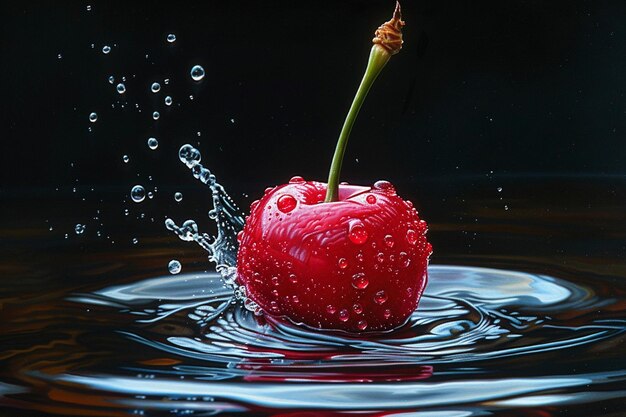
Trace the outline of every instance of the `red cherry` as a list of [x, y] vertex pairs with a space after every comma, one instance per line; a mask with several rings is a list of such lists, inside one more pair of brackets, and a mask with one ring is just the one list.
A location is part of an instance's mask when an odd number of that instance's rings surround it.
[[241, 235], [237, 263], [238, 278], [247, 291], [247, 295], [263, 309], [265, 313], [317, 328], [346, 330], [350, 332], [379, 331], [392, 329], [404, 323], [415, 309], [427, 281], [427, 266], [431, 248], [425, 237], [426, 223], [420, 220], [414, 208], [399, 197], [389, 182], [377, 182], [374, 187], [339, 185], [339, 201], [325, 203], [326, 184], [294, 177], [290, 183], [273, 188], [252, 208]]

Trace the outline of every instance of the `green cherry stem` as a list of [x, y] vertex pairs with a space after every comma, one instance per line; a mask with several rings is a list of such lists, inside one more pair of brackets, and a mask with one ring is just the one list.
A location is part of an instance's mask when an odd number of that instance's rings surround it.
[[392, 55], [396, 54], [401, 49], [402, 43], [401, 27], [405, 24], [401, 19], [400, 5], [397, 1], [393, 18], [379, 27], [376, 31], [369, 57], [367, 68], [354, 98], [345, 120], [337, 142], [329, 173], [327, 190], [325, 202], [338, 201], [339, 179], [346, 147], [352, 128], [365, 99], [372, 85]]

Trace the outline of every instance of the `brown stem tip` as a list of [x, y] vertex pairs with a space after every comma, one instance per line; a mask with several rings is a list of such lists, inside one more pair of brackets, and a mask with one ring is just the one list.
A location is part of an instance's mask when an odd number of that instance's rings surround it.
[[402, 34], [401, 30], [405, 23], [402, 19], [400, 3], [397, 0], [392, 19], [386, 22], [375, 31], [375, 36], [372, 41], [375, 44], [379, 45], [389, 52], [392, 56], [401, 50], [403, 42], [402, 39]]

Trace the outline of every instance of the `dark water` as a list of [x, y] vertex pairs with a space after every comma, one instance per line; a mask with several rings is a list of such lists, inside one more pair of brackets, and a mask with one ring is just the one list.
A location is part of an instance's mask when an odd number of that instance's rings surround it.
[[[623, 345], [626, 322], [624, 295], [626, 219], [623, 177], [539, 177], [509, 178], [488, 176], [457, 179], [431, 179], [412, 185], [430, 211], [422, 214], [431, 221], [430, 239], [435, 247], [428, 286], [419, 308], [404, 327], [388, 334], [359, 338], [308, 330], [255, 316], [233, 300], [232, 290], [224, 285], [201, 251], [166, 233], [161, 220], [172, 210], [163, 202], [124, 216], [115, 196], [128, 190], [115, 190], [92, 203], [63, 190], [46, 196], [62, 213], [27, 224], [2, 223], [4, 242], [2, 266], [0, 402], [6, 415], [230, 415], [244, 413], [259, 415], [338, 415], [352, 410], [360, 415], [437, 416], [616, 416], [626, 414], [626, 365]], [[98, 221], [89, 221], [83, 235], [73, 233], [75, 206], [106, 219], [106, 233], [96, 234]], [[25, 218], [37, 209], [38, 196], [25, 194], [9, 206]], [[182, 274], [169, 275], [167, 261], [176, 257], [183, 262]], [[184, 191], [189, 205], [197, 204], [193, 186]], [[140, 231], [139, 243], [130, 241]]]

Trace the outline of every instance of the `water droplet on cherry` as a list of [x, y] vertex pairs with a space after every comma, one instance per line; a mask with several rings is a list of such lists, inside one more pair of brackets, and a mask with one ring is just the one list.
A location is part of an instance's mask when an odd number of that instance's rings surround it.
[[357, 303], [355, 303], [352, 308], [353, 308], [353, 311], [357, 314], [361, 314], [363, 311], [363, 309], [361, 305]]
[[393, 185], [388, 181], [384, 180], [380, 180], [376, 182], [375, 181], [374, 188], [378, 190], [383, 191], [386, 193], [391, 194], [395, 193], [395, 189]]
[[412, 229], [408, 229], [406, 235], [406, 239], [409, 244], [414, 245], [415, 245], [418, 239], [418, 234], [416, 231]]
[[387, 301], [388, 297], [385, 292], [386, 291], [382, 290], [376, 293], [374, 297], [374, 301], [378, 304], [381, 305], [385, 303]]
[[340, 258], [338, 261], [338, 265], [340, 269], [346, 269], [348, 266], [348, 261], [344, 258]]
[[277, 201], [277, 206], [280, 211], [284, 213], [288, 213], [292, 211], [293, 211], [297, 204], [297, 200], [291, 195], [287, 194], [280, 196]]
[[386, 319], [389, 319], [391, 315], [391, 310], [389, 309], [385, 309], [383, 313], [383, 317]]
[[411, 261], [407, 253], [405, 252], [400, 252], [399, 257], [399, 263], [402, 268], [406, 268], [410, 265], [410, 261]]
[[366, 289], [369, 284], [369, 280], [366, 278], [365, 273], [358, 273], [353, 275], [352, 280], [352, 286], [358, 289]]
[[292, 283], [297, 283], [297, 276], [293, 273], [289, 275], [289, 278]]
[[340, 320], [343, 322], [344, 322], [348, 321], [349, 317], [349, 312], [345, 309], [341, 309], [343, 310], [340, 310], [338, 315]]
[[357, 323], [358, 330], [364, 330], [368, 327], [368, 323], [364, 320], [362, 320]]
[[395, 242], [392, 235], [386, 235], [384, 238], [384, 242], [387, 247], [392, 248], [395, 244]]
[[373, 194], [369, 194], [366, 198], [366, 201], [370, 204], [375, 204], [377, 200], [375, 196]]
[[367, 241], [368, 237], [367, 231], [364, 225], [361, 220], [356, 219], [349, 222], [348, 236], [351, 242], [358, 245], [363, 244]]
[[279, 284], [279, 278], [277, 276], [273, 276], [271, 279], [273, 285], [278, 286]]
[[305, 182], [304, 178], [300, 176], [293, 176], [289, 181], [290, 184], [300, 184]]
[[330, 305], [327, 305], [326, 310], [329, 314], [334, 314], [336, 312], [336, 308], [332, 305], [328, 304]]

